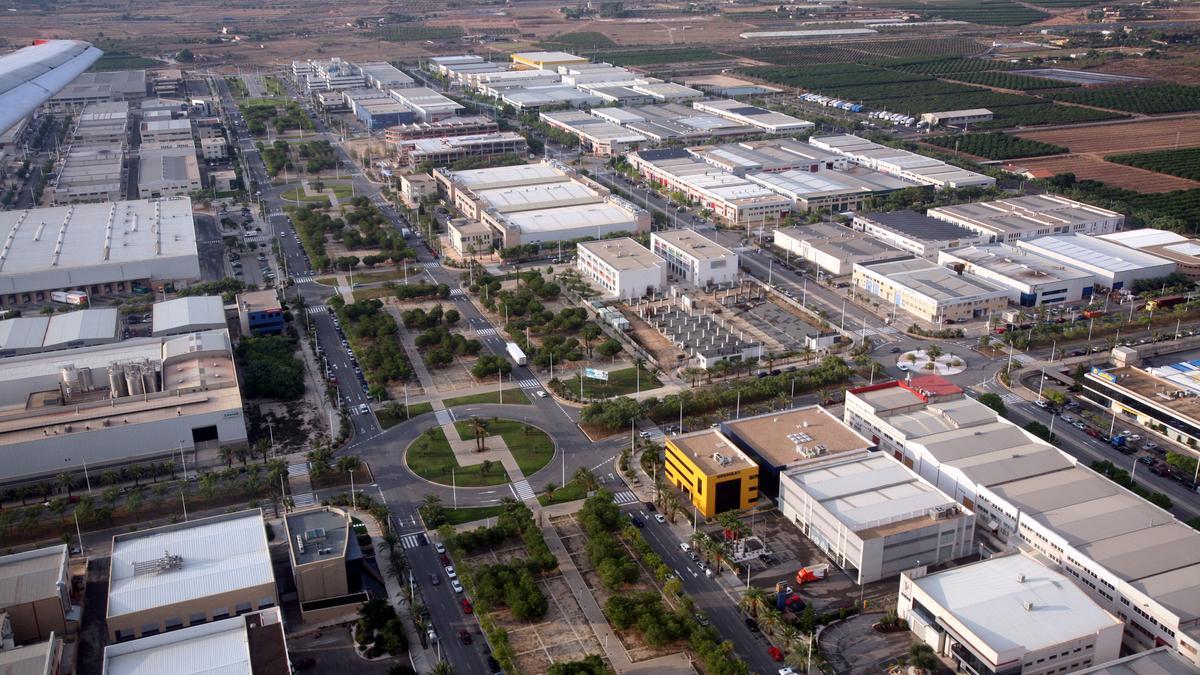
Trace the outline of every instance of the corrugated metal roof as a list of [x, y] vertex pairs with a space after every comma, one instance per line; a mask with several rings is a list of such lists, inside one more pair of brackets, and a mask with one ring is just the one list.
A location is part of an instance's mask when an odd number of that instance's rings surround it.
[[28, 551], [0, 557], [0, 607], [10, 607], [54, 597], [58, 594], [57, 582], [66, 581], [67, 549], [65, 543], [60, 545]]
[[118, 310], [114, 308], [97, 308], [54, 315], [50, 320], [43, 343], [44, 347], [48, 348], [77, 341], [116, 339], [118, 322]]
[[189, 296], [154, 304], [152, 329], [155, 334], [165, 333], [190, 327], [221, 327], [225, 325], [224, 305], [221, 296]]

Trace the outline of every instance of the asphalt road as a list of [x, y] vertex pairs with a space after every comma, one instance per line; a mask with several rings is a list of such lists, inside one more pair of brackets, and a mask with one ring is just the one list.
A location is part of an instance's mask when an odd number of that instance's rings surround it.
[[[430, 648], [434, 649], [460, 673], [487, 672], [484, 652], [486, 645], [477, 621], [463, 611], [460, 601], [468, 595], [454, 591], [444, 567], [439, 560], [434, 544], [424, 537], [425, 544], [406, 549], [414, 582], [422, 588], [422, 598], [430, 613], [430, 619], [437, 637], [437, 645], [430, 644]], [[464, 645], [459, 637], [460, 630], [467, 630], [472, 641], [471, 645]], [[409, 546], [417, 538], [410, 538], [404, 545]], [[437, 579], [437, 585], [433, 583], [432, 579]]]

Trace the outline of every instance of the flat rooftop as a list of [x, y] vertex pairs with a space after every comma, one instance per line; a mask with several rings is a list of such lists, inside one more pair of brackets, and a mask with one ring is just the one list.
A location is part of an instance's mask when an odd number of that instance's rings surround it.
[[755, 134], [762, 132], [755, 127], [710, 113], [705, 113], [680, 104], [663, 104], [659, 105], [592, 108], [592, 114], [657, 140], [708, 138], [712, 136]]
[[67, 582], [68, 553], [66, 544], [57, 545], [8, 555], [0, 557], [0, 607], [10, 607], [58, 596], [57, 582]]
[[279, 300], [277, 291], [273, 289], [245, 292], [238, 295], [237, 300], [241, 308], [248, 312], [265, 311], [276, 309], [281, 309], [281, 304]]
[[1021, 248], [1001, 243], [975, 245], [948, 251], [947, 256], [981, 267], [1007, 279], [1024, 284], [1040, 284], [1071, 281], [1091, 280], [1092, 274], [1066, 265], [1056, 260], [1045, 257]]
[[1068, 577], [1024, 554], [1013, 554], [964, 565], [915, 579], [913, 583], [949, 612], [987, 646], [999, 653], [1018, 648], [1028, 652], [1040, 650], [1122, 623], [1097, 604]]
[[566, 52], [558, 51], [532, 51], [530, 52], [521, 52], [510, 54], [514, 61], [520, 59], [531, 62], [558, 63], [566, 62], [570, 63], [579, 62], [587, 62], [586, 58], [580, 57]]
[[[810, 456], [828, 456], [870, 448], [873, 444], [819, 406], [811, 406], [757, 416], [723, 423], [722, 430], [729, 435], [738, 438], [773, 466], [786, 466], [802, 462]], [[817, 446], [823, 446], [824, 450], [816, 450]]]
[[1034, 239], [1018, 241], [1018, 246], [1040, 253], [1054, 255], [1069, 259], [1082, 266], [1089, 267], [1112, 273], [1128, 272], [1174, 264], [1170, 261], [1139, 250], [1132, 249], [1113, 242], [1082, 234], [1063, 234], [1039, 237]]
[[747, 178], [769, 189], [793, 198], [811, 198], [829, 195], [863, 193], [880, 193], [915, 187], [914, 183], [895, 176], [857, 166], [853, 166], [843, 170], [828, 170], [815, 173], [802, 170], [789, 170], [776, 173], [755, 173], [747, 174]]
[[[324, 507], [291, 513], [286, 516], [288, 529], [291, 536], [289, 543], [291, 554], [295, 565], [301, 565], [345, 554], [350, 525], [347, 515]], [[297, 537], [303, 541], [302, 551]]]
[[0, 672], [4, 675], [52, 675], [59, 672], [60, 665], [57, 659], [57, 645], [62, 637], [55, 633], [53, 641], [48, 640], [8, 649], [0, 650]]
[[635, 215], [625, 209], [606, 202], [602, 203], [567, 206], [556, 208], [524, 211], [504, 215], [508, 225], [518, 227], [523, 233], [548, 232], [585, 227], [602, 227], [615, 225], [628, 224], [631, 230], [636, 229]]
[[449, 172], [456, 184], [464, 188], [479, 191], [507, 186], [553, 183], [561, 182], [568, 179], [565, 170], [548, 162], [539, 163], [458, 171]]
[[846, 162], [840, 155], [823, 150], [809, 144], [792, 139], [783, 138], [758, 141], [750, 141], [689, 149], [693, 154], [713, 164], [730, 170], [765, 171], [775, 172], [813, 164], [833, 161]]
[[583, 242], [577, 245], [588, 251], [613, 268], [619, 271], [630, 271], [654, 269], [664, 267], [665, 261], [640, 244], [632, 238], [625, 237], [621, 238]]
[[[1181, 362], [1174, 364], [1150, 368], [1150, 372], [1136, 367], [1119, 367], [1104, 371], [1105, 375], [1098, 376], [1089, 373], [1085, 378], [1102, 380], [1104, 384], [1125, 389], [1163, 408], [1200, 423], [1200, 364], [1193, 362]], [[1115, 379], [1114, 383], [1108, 376]]]
[[1196, 671], [1195, 667], [1178, 653], [1169, 647], [1164, 646], [1151, 650], [1137, 653], [1083, 670], [1076, 671], [1075, 675], [1195, 675]]
[[776, 130], [791, 130], [810, 129], [816, 126], [811, 122], [756, 106], [730, 99], [694, 102], [695, 109], [711, 112], [718, 115], [734, 117], [761, 128], [772, 128]]
[[914, 258], [903, 260], [866, 264], [860, 266], [887, 279], [911, 291], [925, 296], [937, 301], [948, 301], [965, 300], [978, 297], [999, 297], [1007, 295], [1006, 291], [999, 286], [978, 277], [957, 274], [952, 270], [922, 258]]
[[1175, 232], [1153, 228], [1139, 228], [1141, 229], [1126, 230], [1097, 236], [1097, 238], [1118, 243], [1133, 249], [1144, 249], [1149, 247], [1183, 243], [1196, 241]]
[[831, 223], [819, 223], [800, 227], [790, 227], [775, 230], [777, 239], [780, 235], [799, 241], [807, 242], [810, 246], [840, 259], [859, 260], [884, 256], [893, 256], [897, 257], [910, 255], [865, 234]]
[[939, 218], [951, 218], [974, 224], [979, 227], [1000, 232], [1020, 232], [1051, 227], [1067, 227], [1067, 232], [1075, 225], [1083, 225], [1105, 220], [1123, 221], [1123, 216], [1119, 213], [1055, 195], [1042, 194], [991, 201], [931, 208], [928, 215]]
[[155, 673], [175, 673], [179, 675], [288, 675], [289, 669], [282, 619], [278, 607], [256, 612], [184, 628], [131, 641], [109, 645], [104, 650], [103, 675], [149, 675]]
[[61, 271], [79, 267], [115, 266], [148, 260], [197, 255], [197, 242], [190, 197], [182, 196], [155, 200], [118, 201], [0, 212], [0, 236], [7, 236], [7, 244], [0, 252], [0, 278], [54, 269]]
[[652, 239], [659, 239], [672, 246], [699, 260], [719, 260], [735, 255], [732, 251], [718, 244], [714, 241], [692, 230], [684, 229], [666, 230], [653, 233]]
[[636, 143], [646, 140], [644, 136], [614, 123], [581, 111], [554, 111], [540, 114], [543, 119], [570, 129], [574, 132], [601, 142], [615, 142]]
[[952, 499], [926, 482], [922, 478], [899, 462], [881, 453], [790, 470], [786, 473], [805, 492], [836, 518], [848, 529], [867, 539], [924, 527], [933, 522], [929, 512], [935, 508], [958, 507]]
[[979, 234], [960, 225], [933, 218], [911, 210], [902, 210], [891, 212], [879, 212], [856, 215], [856, 218], [873, 223], [892, 231], [918, 239], [928, 241], [970, 239], [980, 238]]
[[476, 191], [476, 197], [486, 206], [503, 213], [551, 207], [557, 203], [572, 204], [583, 202], [599, 202], [604, 199], [600, 194], [585, 184], [574, 180], [564, 180], [560, 182], [516, 186]]
[[707, 476], [714, 476], [741, 470], [757, 466], [728, 439], [714, 428], [700, 431], [671, 437], [669, 441], [692, 461]]
[[163, 302], [155, 303], [152, 308], [152, 332], [159, 333], [194, 326], [223, 326], [226, 322], [223, 299], [219, 296], [186, 296]]
[[[254, 509], [114, 536], [107, 615], [110, 619], [132, 613], [275, 583], [261, 510]], [[178, 557], [177, 564], [165, 564], [157, 571], [137, 572], [134, 565], [161, 562], [166, 554]]]

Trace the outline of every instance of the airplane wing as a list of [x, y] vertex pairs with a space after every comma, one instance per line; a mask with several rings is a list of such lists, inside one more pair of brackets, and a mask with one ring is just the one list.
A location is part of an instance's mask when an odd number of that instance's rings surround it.
[[59, 91], [91, 66], [104, 53], [87, 42], [72, 40], [45, 40], [0, 57], [0, 134], [33, 112], [41, 104]]

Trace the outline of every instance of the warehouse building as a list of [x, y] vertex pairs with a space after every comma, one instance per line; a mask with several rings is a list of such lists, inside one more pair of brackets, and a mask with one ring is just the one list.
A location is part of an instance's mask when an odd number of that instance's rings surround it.
[[854, 215], [852, 223], [855, 228], [894, 248], [922, 257], [936, 260], [941, 250], [988, 243], [990, 237], [957, 224], [937, 219], [909, 210], [901, 210], [892, 212], [858, 213]]
[[963, 127], [993, 120], [994, 116], [993, 111], [983, 108], [923, 113], [920, 120], [931, 126], [952, 126]]
[[192, 143], [194, 134], [192, 120], [185, 118], [183, 119], [168, 119], [144, 121], [140, 125], [140, 138], [142, 143], [164, 143], [179, 142]]
[[154, 304], [152, 310], [152, 335], [156, 337], [223, 329], [228, 326], [223, 302], [221, 296], [186, 296]]
[[710, 101], [695, 101], [692, 106], [698, 111], [714, 115], [742, 124], [747, 124], [770, 134], [799, 133], [813, 130], [816, 126], [811, 122], [730, 99], [719, 99]]
[[152, 150], [143, 146], [140, 152], [138, 175], [139, 197], [144, 200], [171, 197], [186, 196], [199, 191], [203, 188], [195, 147], [189, 139], [187, 146]]
[[462, 159], [473, 158], [483, 158], [509, 154], [524, 156], [529, 150], [524, 136], [513, 132], [499, 132], [482, 135], [419, 139], [397, 143], [398, 159], [407, 166], [409, 170], [415, 171], [426, 165], [437, 167], [447, 166]]
[[559, 66], [585, 65], [589, 63], [589, 59], [558, 51], [534, 51], [532, 52], [520, 52], [511, 54], [513, 66], [519, 68], [556, 71]]
[[1176, 264], [1176, 272], [1194, 279], [1200, 279], [1200, 242], [1169, 231], [1151, 228], [1142, 228], [1101, 235], [1098, 238], [1115, 243], [1169, 260]]
[[478, 219], [484, 218], [484, 214], [503, 214], [557, 207], [603, 203], [605, 196], [604, 189], [588, 181], [572, 180], [572, 176], [563, 172], [561, 181], [550, 183], [539, 182], [531, 184], [480, 190], [470, 193], [457, 193], [454, 206], [467, 218]]
[[150, 672], [170, 672], [182, 675], [198, 675], [202, 673], [236, 673], [240, 675], [291, 675], [292, 669], [286, 643], [282, 612], [277, 608], [270, 608], [203, 624], [189, 625], [170, 632], [105, 646], [102, 667], [102, 675], [143, 675]]
[[1161, 509], [1092, 471], [1075, 465], [1077, 461], [1006, 420], [987, 407], [963, 395], [961, 389], [933, 375], [905, 383], [891, 382], [847, 391], [845, 413], [847, 424], [875, 438], [883, 451], [888, 452], [976, 514], [976, 539], [985, 555], [1021, 545], [1032, 547], [1058, 565], [1085, 594], [1125, 623], [1124, 647], [1135, 651], [1168, 644], [1195, 665], [1200, 663], [1200, 534]]
[[51, 546], [0, 556], [0, 617], [7, 615], [12, 630], [11, 639], [17, 643], [50, 640], [52, 635], [66, 636], [69, 626], [74, 633], [82, 616], [80, 608], [72, 605], [70, 565], [67, 544]]
[[333, 598], [339, 598], [358, 590], [357, 572], [361, 564], [362, 554], [348, 514], [340, 509], [327, 506], [288, 513], [284, 521], [293, 578], [296, 585], [299, 602], [303, 604]]
[[277, 594], [262, 512], [258, 508], [118, 535], [113, 536], [106, 622], [109, 642], [122, 642], [225, 619], [278, 605]]
[[54, 113], [78, 111], [88, 104], [123, 101], [137, 102], [147, 96], [147, 79], [145, 70], [124, 70], [122, 71], [89, 71], [81, 74], [47, 101], [47, 107]]
[[1021, 307], [1036, 307], [1051, 304], [1091, 300], [1095, 280], [1092, 274], [1010, 244], [997, 243], [979, 245], [939, 252], [938, 264], [991, 281], [1007, 289], [1010, 302]]
[[9, 244], [0, 254], [0, 306], [47, 301], [50, 291], [79, 289], [94, 297], [146, 289], [157, 290], [169, 283], [183, 284], [200, 279], [197, 243], [190, 198], [178, 197], [161, 200], [139, 200], [0, 212], [0, 233], [7, 233]]
[[1125, 218], [1122, 214], [1058, 196], [1042, 194], [993, 201], [932, 208], [926, 213], [931, 217], [957, 224], [989, 237], [989, 242], [1010, 242], [1052, 235], [1071, 234], [1100, 235], [1114, 232], [1122, 227]]
[[651, 250], [665, 261], [669, 278], [677, 279], [698, 287], [731, 284], [738, 280], [738, 254], [691, 230], [677, 229], [651, 233]]
[[907, 257], [906, 253], [885, 244], [860, 232], [832, 223], [818, 223], [799, 227], [791, 227], [774, 230], [774, 246], [812, 263], [831, 276], [851, 275], [854, 265], [891, 260]]
[[900, 463], [879, 452], [863, 457], [853, 457], [787, 470], [780, 475], [779, 503], [782, 513], [857, 583], [864, 584], [895, 576], [916, 565], [944, 563], [971, 554], [974, 548], [974, 515]]
[[121, 150], [128, 144], [128, 138], [130, 110], [128, 101], [89, 104], [81, 111], [72, 132], [72, 145], [99, 146], [111, 146]]
[[389, 90], [389, 94], [414, 112], [418, 121], [430, 123], [439, 121], [456, 116], [464, 107], [451, 99], [431, 89], [424, 87], [406, 87]]
[[976, 276], [963, 275], [922, 258], [852, 265], [852, 285], [870, 297], [879, 298], [885, 308], [890, 308], [893, 318], [898, 311], [903, 311], [918, 319], [936, 325], [982, 319], [1001, 311], [1007, 306], [1008, 292], [1003, 287]]
[[1087, 596], [1046, 558], [1021, 551], [928, 574], [923, 566], [903, 573], [896, 614], [907, 621], [912, 633], [935, 650], [937, 654], [953, 662], [958, 672], [995, 673], [1009, 672], [1030, 675], [1069, 673], [1116, 658], [1121, 650], [1122, 622]]
[[0, 481], [24, 480], [62, 472], [65, 467], [87, 467], [92, 471], [129, 462], [171, 457], [194, 464], [198, 453], [214, 454], [223, 446], [236, 447], [247, 442], [242, 403], [230, 340], [225, 330], [161, 338], [136, 338], [117, 343], [0, 359], [0, 470]]
[[759, 470], [756, 464], [719, 431], [707, 429], [702, 431], [667, 437], [665, 441], [664, 471], [667, 482], [686, 492], [696, 511], [707, 518], [725, 511], [747, 509], [755, 505], [759, 498], [758, 487]]
[[850, 167], [850, 161], [843, 156], [821, 150], [809, 144], [789, 138], [779, 138], [756, 141], [747, 141], [689, 148], [690, 152], [698, 158], [718, 168], [738, 176], [766, 173], [779, 173], [795, 170], [806, 173], [816, 173], [827, 170], [844, 170]]
[[438, 56], [428, 58], [425, 66], [432, 72], [443, 75], [448, 75], [450, 71], [449, 69], [458, 66], [463, 66], [478, 65], [488, 63], [482, 56], [471, 54], [466, 54], [462, 55]]
[[865, 457], [872, 448], [871, 442], [819, 406], [809, 406], [720, 423], [720, 432], [730, 440], [759, 467], [759, 491], [772, 499], [780, 498], [781, 475], [788, 469], [822, 464], [833, 459], [848, 459]]
[[50, 188], [50, 202], [54, 207], [75, 204], [117, 201], [124, 197], [125, 185], [124, 160], [125, 154], [120, 146], [110, 147], [106, 146], [72, 145], [67, 152]]
[[609, 195], [603, 203], [574, 205], [504, 214], [496, 216], [485, 212], [483, 221], [493, 227], [494, 231], [501, 233], [504, 248], [527, 244], [585, 239], [600, 239], [619, 233], [634, 234], [648, 232], [650, 225], [650, 218], [647, 212], [622, 199]]
[[1092, 274], [1096, 283], [1103, 287], [1119, 290], [1137, 280], [1163, 277], [1175, 272], [1175, 262], [1148, 253], [1128, 248], [1113, 242], [1081, 234], [1061, 234], [1020, 241], [1016, 244], [1023, 249]]
[[579, 139], [582, 149], [598, 157], [608, 157], [634, 150], [647, 141], [646, 137], [588, 113], [576, 111], [558, 111], [540, 114], [540, 120], [548, 126], [572, 135]]
[[259, 291], [249, 291], [238, 294], [236, 299], [237, 303], [241, 336], [272, 334], [277, 334], [283, 331], [284, 325], [283, 308], [279, 300], [277, 292], [273, 288]]
[[648, 180], [673, 192], [682, 192], [689, 202], [710, 210], [716, 219], [733, 225], [751, 225], [777, 221], [791, 210], [792, 201], [749, 180], [720, 170], [696, 158], [684, 149], [644, 150], [626, 155], [630, 165]]
[[383, 62], [366, 62], [357, 64], [368, 86], [381, 91], [387, 91], [391, 89], [402, 89], [415, 86], [414, 79], [389, 63]]
[[483, 94], [494, 97], [498, 96], [503, 92], [510, 89], [562, 85], [562, 77], [555, 72], [547, 70], [506, 70], [494, 72], [474, 73], [466, 76], [465, 82]]
[[441, 168], [435, 169], [432, 175], [437, 182], [441, 191], [445, 193], [447, 201], [455, 204], [461, 210], [460, 200], [473, 200], [475, 193], [512, 187], [516, 188], [533, 185], [545, 185], [570, 181], [570, 170], [557, 162], [545, 160], [538, 163], [458, 171]]
[[0, 672], [13, 675], [59, 675], [66, 664], [63, 663], [64, 649], [64, 641], [56, 634], [52, 634], [48, 640], [27, 645], [0, 650]]
[[1195, 667], [1176, 652], [1167, 647], [1158, 648], [1134, 654], [1098, 665], [1084, 670], [1076, 671], [1076, 675], [1195, 675]]
[[610, 107], [592, 108], [591, 114], [601, 119], [620, 125], [657, 143], [669, 141], [692, 142], [724, 137], [756, 135], [763, 133], [759, 128], [715, 115], [703, 113], [691, 107], [672, 103], [670, 104], [624, 107]]
[[352, 113], [371, 130], [412, 122], [416, 114], [410, 109], [386, 93], [377, 89], [369, 88], [347, 90], [342, 93], [346, 104]]
[[504, 103], [521, 113], [535, 113], [546, 107], [558, 107], [567, 106], [575, 108], [604, 105], [604, 99], [596, 95], [572, 86], [559, 84], [550, 85], [513, 87], [501, 92], [496, 92], [496, 96]]
[[587, 280], [597, 287], [606, 299], [629, 300], [648, 295], [652, 296], [664, 291], [667, 281], [666, 262], [648, 249], [630, 238], [617, 238], [599, 241], [583, 242], [578, 245], [576, 267]]
[[903, 189], [914, 187], [912, 183], [890, 175], [856, 166], [842, 170], [831, 170], [816, 172], [801, 170], [789, 170], [778, 173], [761, 173], [747, 174], [748, 179], [791, 200], [796, 210], [801, 212], [830, 210], [830, 213], [861, 210], [871, 199]]
[[844, 155], [855, 163], [870, 169], [902, 178], [918, 184], [932, 186], [938, 189], [968, 187], [992, 187], [995, 183], [995, 178], [956, 167], [940, 160], [879, 144], [851, 135], [812, 137], [808, 141], [818, 148]]
[[499, 126], [495, 121], [483, 116], [459, 116], [442, 119], [436, 122], [412, 122], [384, 128], [384, 139], [390, 143], [399, 143], [404, 141], [431, 138], [442, 138], [479, 135], [495, 133], [499, 131]]
[[0, 321], [0, 357], [37, 353], [55, 350], [115, 343], [121, 339], [121, 325], [117, 308], [98, 308], [80, 310], [48, 316], [44, 315], [21, 317]]

